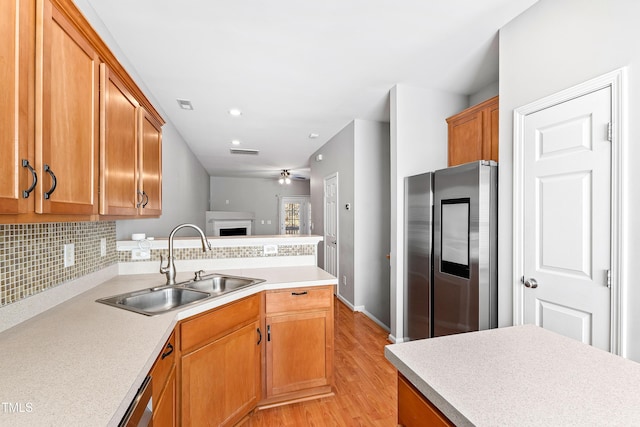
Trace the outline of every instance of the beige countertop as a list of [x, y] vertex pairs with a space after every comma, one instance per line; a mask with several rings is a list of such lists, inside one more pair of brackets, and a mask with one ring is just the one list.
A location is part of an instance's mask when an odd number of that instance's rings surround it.
[[415, 341], [387, 346], [384, 351], [387, 359], [437, 407], [458, 426], [472, 425], [481, 426], [605, 426], [621, 426], [640, 425], [640, 364], [606, 352], [532, 325], [524, 325]]
[[[164, 284], [164, 276], [158, 273], [152, 274], [118, 276], [5, 331], [0, 334], [0, 379], [0, 425], [23, 426], [47, 425], [86, 426], [117, 425], [173, 329], [177, 321], [263, 290], [331, 284], [337, 284], [337, 279], [315, 266], [295, 266], [297, 267], [253, 268], [215, 271], [219, 273], [265, 279], [265, 282], [192, 306], [182, 311], [177, 310], [151, 317], [97, 303], [96, 299]], [[189, 279], [193, 273], [178, 273], [177, 281]]]

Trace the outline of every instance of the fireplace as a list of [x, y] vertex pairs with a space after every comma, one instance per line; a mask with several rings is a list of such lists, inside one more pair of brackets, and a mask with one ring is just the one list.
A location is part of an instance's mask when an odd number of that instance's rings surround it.
[[212, 236], [247, 236], [252, 235], [252, 228], [254, 216], [253, 212], [239, 212], [217, 211], [206, 211], [206, 234]]

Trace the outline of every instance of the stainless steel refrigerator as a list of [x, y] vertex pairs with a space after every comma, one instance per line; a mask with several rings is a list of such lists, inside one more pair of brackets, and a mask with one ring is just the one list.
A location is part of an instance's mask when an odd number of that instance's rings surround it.
[[497, 167], [495, 162], [480, 161], [405, 178], [405, 339], [418, 339], [497, 327]]

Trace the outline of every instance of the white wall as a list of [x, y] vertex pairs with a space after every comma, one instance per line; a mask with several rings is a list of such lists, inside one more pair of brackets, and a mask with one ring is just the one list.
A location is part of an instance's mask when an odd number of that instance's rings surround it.
[[628, 317], [624, 333], [628, 343], [625, 356], [640, 362], [640, 311], [636, 309], [640, 304], [640, 289], [634, 276], [633, 261], [640, 258], [640, 221], [630, 220], [640, 217], [640, 194], [634, 187], [634, 183], [640, 182], [640, 169], [631, 166], [640, 160], [640, 144], [635, 143], [640, 136], [640, 121], [632, 119], [640, 114], [640, 49], [636, 46], [640, 36], [638, 21], [640, 14], [640, 2], [633, 0], [541, 0], [500, 30], [500, 114], [499, 267], [499, 325], [504, 326], [512, 324], [512, 144], [512, 115], [515, 108], [621, 67], [629, 65], [628, 122], [628, 142], [626, 156], [628, 179], [625, 184], [626, 192], [622, 199], [626, 206], [626, 219], [622, 238], [626, 240], [622, 281], [626, 289], [624, 303]]
[[490, 84], [475, 93], [471, 94], [469, 97], [469, 106], [477, 105], [482, 102], [495, 96], [499, 95], [499, 82], [497, 81]]
[[[163, 161], [163, 197], [162, 216], [157, 219], [145, 219], [116, 221], [116, 238], [120, 240], [130, 238], [131, 233], [144, 232], [149, 236], [160, 237], [167, 237], [171, 231], [176, 225], [186, 222], [193, 223], [204, 229], [205, 225], [204, 212], [208, 207], [209, 185], [208, 174], [199, 161], [193, 154], [185, 141], [170, 121], [122, 51], [90, 4], [88, 0], [74, 0], [75, 4], [107, 45], [132, 78], [154, 106], [167, 122], [163, 127], [163, 147], [162, 151]], [[189, 229], [180, 230], [180, 236], [196, 235], [194, 230]]]
[[390, 124], [390, 205], [391, 239], [390, 315], [391, 339], [403, 338], [403, 275], [404, 255], [403, 251], [404, 215], [404, 177], [442, 168], [447, 166], [447, 129], [446, 118], [463, 110], [468, 106], [468, 97], [435, 90], [421, 89], [397, 84], [391, 91]]
[[308, 196], [310, 192], [310, 181], [293, 179], [291, 184], [280, 184], [277, 179], [226, 177], [219, 177], [211, 176], [210, 181], [210, 210], [223, 211], [252, 212], [256, 215], [253, 227], [253, 234], [264, 235], [279, 234], [278, 226], [279, 216], [279, 196]]

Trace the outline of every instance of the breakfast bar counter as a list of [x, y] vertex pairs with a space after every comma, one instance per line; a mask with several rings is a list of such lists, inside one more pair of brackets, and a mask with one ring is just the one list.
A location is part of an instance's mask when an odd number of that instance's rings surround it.
[[532, 325], [524, 325], [441, 337], [390, 345], [385, 348], [385, 356], [412, 385], [456, 426], [514, 426], [537, 425], [544, 426], [595, 425], [619, 426], [640, 425], [640, 364]]

